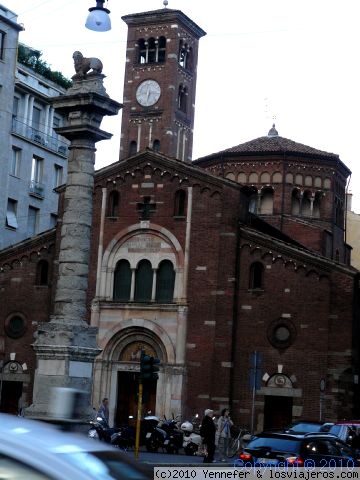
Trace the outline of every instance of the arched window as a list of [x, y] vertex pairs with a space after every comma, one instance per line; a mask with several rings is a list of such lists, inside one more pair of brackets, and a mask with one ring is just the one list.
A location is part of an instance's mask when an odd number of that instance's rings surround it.
[[322, 193], [320, 192], [316, 192], [313, 204], [313, 217], [318, 218], [320, 218], [320, 213], [321, 203]]
[[295, 189], [292, 193], [291, 204], [291, 214], [294, 215], [299, 215], [300, 213], [300, 193], [299, 191]]
[[160, 140], [157, 139], [153, 141], [153, 150], [159, 152], [160, 150]]
[[166, 38], [162, 36], [163, 37], [159, 37], [158, 42], [158, 62], [161, 63], [165, 62], [166, 56]]
[[249, 197], [249, 212], [252, 213], [256, 214], [257, 212], [257, 205], [258, 199], [257, 194], [254, 194]]
[[335, 197], [335, 222], [338, 226], [343, 227], [344, 221], [344, 217], [343, 202], [337, 197]]
[[293, 174], [289, 173], [287, 173], [285, 179], [286, 183], [293, 184], [294, 182]]
[[144, 64], [142, 63], [147, 63], [147, 52], [146, 43], [144, 39], [140, 39], [138, 42], [138, 63]]
[[225, 178], [235, 181], [235, 174], [231, 172], [230, 172], [226, 174], [225, 177]]
[[260, 262], [255, 262], [250, 265], [249, 285], [249, 289], [263, 289], [264, 265]]
[[295, 184], [300, 185], [304, 184], [303, 183], [303, 178], [301, 174], [296, 174], [295, 177]]
[[180, 40], [179, 49], [179, 55], [178, 59], [179, 63], [180, 66], [186, 69], [191, 69], [192, 61], [192, 51], [191, 47], [182, 40]]
[[148, 41], [148, 61], [145, 63], [154, 63], [158, 60], [156, 60], [157, 48], [157, 41], [153, 38], [149, 38]]
[[184, 85], [180, 85], [178, 91], [178, 109], [185, 113], [186, 113], [187, 109], [187, 95], [188, 97], [187, 89]]
[[136, 154], [137, 152], [137, 142], [135, 141], [131, 141], [129, 145], [129, 156], [132, 156]]
[[301, 206], [301, 214], [308, 217], [311, 216], [311, 193], [309, 192], [305, 192], [302, 199]]
[[238, 174], [238, 176], [237, 180], [239, 183], [246, 184], [247, 182], [247, 178], [245, 173], [243, 172], [242, 172]]
[[268, 183], [269, 185], [270, 181], [270, 174], [267, 172], [263, 172], [262, 174], [261, 172], [260, 178], [260, 182], [263, 183]]
[[320, 188], [322, 187], [322, 181], [321, 177], [317, 176], [316, 178], [315, 176], [314, 185], [315, 187]]
[[48, 262], [45, 260], [41, 260], [37, 263], [36, 272], [36, 285], [41, 285], [43, 286], [48, 285], [49, 266]]
[[156, 301], [163, 303], [172, 302], [173, 300], [175, 279], [175, 272], [171, 261], [165, 260], [160, 263], [157, 273], [156, 294]]
[[308, 175], [306, 175], [305, 178], [304, 185], [310, 187], [311, 187], [313, 183], [313, 179], [312, 176]]
[[326, 189], [330, 189], [331, 187], [331, 180], [329, 178], [325, 178], [324, 181], [324, 188]]
[[271, 215], [273, 214], [273, 190], [268, 188], [267, 188], [262, 191], [261, 197], [260, 208], [260, 214]]
[[110, 192], [108, 200], [107, 216], [110, 217], [118, 217], [119, 213], [119, 193], [115, 190], [114, 190]]
[[273, 178], [272, 182], [275, 183], [281, 183], [282, 181], [282, 177], [283, 179], [281, 172], [276, 172], [273, 174]]
[[147, 260], [141, 260], [138, 265], [136, 272], [135, 281], [135, 293], [134, 298], [135, 302], [147, 302], [151, 301], [152, 293], [153, 275], [151, 263]]
[[162, 36], [157, 39], [152, 37], [148, 39], [138, 39], [138, 55], [137, 59], [138, 63], [142, 64], [153, 63], [161, 63], [165, 62], [166, 56], [166, 38]]
[[131, 276], [132, 276], [129, 262], [126, 260], [120, 260], [116, 265], [114, 273], [114, 278], [113, 299], [117, 301], [121, 301], [125, 302], [130, 300], [131, 282]]
[[179, 190], [175, 192], [174, 207], [174, 216], [185, 216], [186, 212], [186, 192], [183, 190]]
[[258, 183], [258, 174], [256, 172], [252, 172], [251, 174], [250, 172], [249, 179], [249, 183]]

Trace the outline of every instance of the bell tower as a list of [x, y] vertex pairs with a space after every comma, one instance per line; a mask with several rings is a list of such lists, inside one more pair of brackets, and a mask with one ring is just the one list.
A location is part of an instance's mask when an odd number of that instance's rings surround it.
[[191, 162], [192, 152], [198, 50], [199, 39], [206, 34], [199, 26], [179, 10], [165, 8], [148, 12], [127, 15], [122, 18], [128, 26], [127, 53], [125, 72], [120, 153], [120, 159], [126, 158], [148, 147], [186, 162]]

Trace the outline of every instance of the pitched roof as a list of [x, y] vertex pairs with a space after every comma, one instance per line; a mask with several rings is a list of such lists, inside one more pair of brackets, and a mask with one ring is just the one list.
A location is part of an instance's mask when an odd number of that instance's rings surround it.
[[146, 23], [154, 23], [161, 21], [165, 22], [173, 20], [175, 18], [179, 20], [195, 35], [200, 38], [207, 33], [192, 20], [180, 10], [165, 8], [161, 9], [153, 10], [149, 11], [126, 15], [121, 17], [124, 22], [128, 25], [140, 25]]
[[274, 124], [269, 131], [267, 136], [263, 136], [236, 146], [196, 159], [193, 163], [202, 167], [212, 164], [229, 160], [231, 161], [232, 157], [241, 156], [248, 156], [280, 155], [284, 155], [288, 156], [295, 155], [311, 161], [315, 160], [320, 163], [326, 163], [335, 164], [338, 169], [340, 169], [345, 176], [349, 176], [351, 172], [345, 164], [340, 160], [339, 155], [314, 148], [283, 137], [279, 136]]
[[227, 149], [227, 151], [232, 152], [274, 152], [303, 153], [313, 155], [329, 156], [339, 158], [337, 154], [326, 152], [294, 141], [280, 136], [264, 136], [237, 146]]
[[215, 157], [223, 156], [227, 154], [250, 154], [279, 153], [281, 154], [286, 153], [291, 154], [291, 153], [304, 155], [308, 156], [323, 157], [335, 159], [340, 159], [337, 154], [327, 152], [305, 145], [283, 137], [272, 135], [273, 136], [267, 135], [255, 139], [226, 149], [222, 151], [203, 157], [195, 161], [195, 163], [211, 159]]
[[122, 173], [127, 173], [137, 168], [137, 166], [146, 164], [150, 165], [150, 162], [155, 162], [166, 170], [172, 170], [186, 177], [192, 176], [193, 177], [220, 187], [226, 184], [234, 188], [241, 188], [240, 184], [224, 178], [207, 171], [207, 170], [195, 165], [191, 162], [187, 162], [171, 157], [147, 147], [146, 149], [139, 152], [132, 156], [115, 162], [100, 169], [95, 172], [95, 182], [101, 182], [105, 179], [109, 179], [113, 175], [117, 176]]

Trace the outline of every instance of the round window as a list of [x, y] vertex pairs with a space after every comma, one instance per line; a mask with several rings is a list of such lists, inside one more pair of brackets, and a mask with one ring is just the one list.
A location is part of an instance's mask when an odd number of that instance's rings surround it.
[[278, 341], [283, 342], [287, 341], [290, 338], [291, 334], [291, 333], [287, 327], [288, 326], [282, 325], [280, 325], [274, 329], [274, 336]]
[[267, 330], [267, 336], [270, 343], [276, 348], [282, 349], [287, 348], [293, 344], [295, 340], [296, 336], [296, 330], [294, 326], [289, 320], [280, 319], [276, 320], [270, 324]]
[[15, 315], [13, 316], [8, 318], [5, 323], [5, 331], [8, 336], [12, 338], [19, 338], [24, 335], [24, 334], [26, 330], [26, 322], [24, 318], [19, 315]]

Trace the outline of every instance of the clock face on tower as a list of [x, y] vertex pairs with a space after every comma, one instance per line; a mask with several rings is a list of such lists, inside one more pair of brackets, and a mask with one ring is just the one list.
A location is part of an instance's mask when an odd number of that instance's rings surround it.
[[144, 80], [138, 87], [136, 91], [136, 98], [139, 104], [146, 107], [154, 105], [160, 97], [161, 91], [160, 85], [156, 81], [152, 80]]

